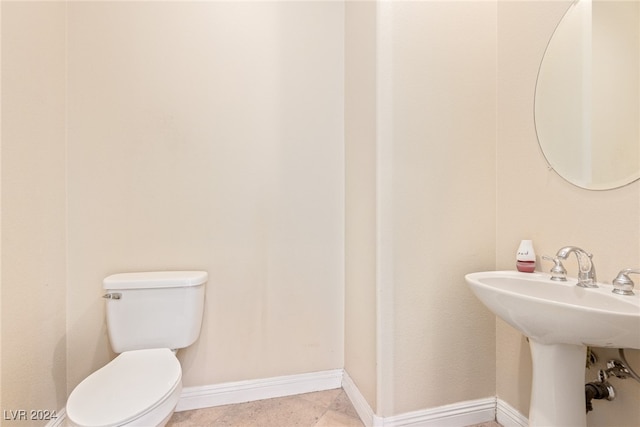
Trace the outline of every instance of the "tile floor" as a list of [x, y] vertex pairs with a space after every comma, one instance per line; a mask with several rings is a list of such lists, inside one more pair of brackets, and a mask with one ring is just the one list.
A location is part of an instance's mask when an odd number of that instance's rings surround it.
[[[181, 412], [176, 412], [168, 422], [167, 427], [315, 427], [364, 427], [345, 392], [341, 389], [330, 390], [232, 405], [228, 405]], [[495, 421], [468, 427], [501, 427]]]

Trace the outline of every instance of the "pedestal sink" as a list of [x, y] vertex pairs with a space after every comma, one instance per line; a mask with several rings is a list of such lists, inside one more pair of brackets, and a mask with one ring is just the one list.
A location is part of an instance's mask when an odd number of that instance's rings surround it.
[[640, 295], [624, 296], [613, 294], [611, 285], [599, 284], [599, 288], [583, 288], [576, 286], [576, 280], [569, 279], [565, 282], [550, 281], [550, 274], [538, 273], [522, 273], [514, 271], [492, 271], [468, 274], [464, 277], [477, 298], [495, 314], [529, 338], [533, 367], [533, 376], [529, 420], [530, 427], [549, 426], [567, 427], [571, 426], [586, 427], [586, 416], [584, 386], [584, 375], [586, 356], [586, 346], [640, 349]]

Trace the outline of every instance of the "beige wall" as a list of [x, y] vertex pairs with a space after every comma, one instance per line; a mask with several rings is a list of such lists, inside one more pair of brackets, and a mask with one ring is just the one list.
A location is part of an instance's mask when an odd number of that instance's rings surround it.
[[326, 370], [343, 367], [344, 263], [343, 43], [344, 5], [336, 2], [199, 2], [73, 3], [68, 6], [69, 135], [68, 178], [69, 192], [69, 291], [68, 324], [69, 389], [110, 358], [100, 297], [102, 277], [115, 272], [166, 269], [202, 269], [209, 272], [205, 319], [199, 341], [181, 353], [185, 387]]
[[377, 142], [376, 135], [376, 64], [376, 35], [377, 11], [375, 2], [346, 2], [345, 7], [345, 187], [346, 194], [345, 239], [345, 369], [369, 404], [375, 412], [377, 403], [377, 319], [376, 256], [377, 252], [376, 165]]
[[[2, 332], [2, 383], [1, 408], [8, 411], [36, 409], [55, 410], [62, 408], [66, 400], [65, 314], [66, 300], [65, 173], [65, 5], [59, 2], [25, 3], [2, 2], [2, 174], [1, 178], [2, 210]], [[30, 425], [29, 421], [3, 421], [3, 425]]]
[[385, 156], [379, 169], [383, 210], [381, 222], [384, 261], [381, 280], [391, 301], [383, 301], [382, 326], [383, 346], [394, 349], [381, 356], [381, 363], [392, 367], [383, 372], [382, 382], [391, 386], [385, 390], [380, 414], [386, 416], [494, 395], [494, 319], [468, 290], [463, 277], [468, 272], [493, 268], [495, 248], [495, 109], [496, 7], [494, 2], [392, 2], [381, 6], [378, 17], [382, 41], [379, 47], [379, 78], [380, 102], [386, 104], [379, 116], [381, 153]]
[[[537, 143], [533, 119], [533, 99], [537, 70], [549, 37], [570, 2], [507, 1], [498, 3], [498, 73], [497, 226], [497, 269], [513, 269], [513, 256], [521, 239], [533, 239], [537, 255], [553, 254], [561, 247], [568, 244], [580, 246], [593, 253], [599, 281], [610, 282], [620, 269], [638, 265], [640, 258], [640, 186], [638, 182], [620, 189], [608, 191], [591, 191], [580, 189], [568, 183], [548, 169]], [[500, 320], [497, 325], [497, 395], [527, 415], [531, 382], [531, 363], [528, 346], [523, 336]], [[588, 426], [635, 426], [640, 424], [640, 387], [632, 380], [621, 381], [613, 379], [619, 397], [613, 402], [595, 402], [595, 411], [588, 415]], [[606, 361], [617, 354], [614, 350], [594, 349], [602, 360], [597, 366], [586, 372], [586, 379], [593, 380]], [[640, 355], [635, 351], [629, 351], [629, 361], [638, 366]], [[575, 260], [566, 263], [570, 275], [576, 276], [577, 268]], [[550, 266], [544, 262], [539, 269], [547, 270]]]
[[[2, 326], [3, 322], [2, 309], [2, 238], [2, 229], [1, 225], [2, 219], [2, 189], [1, 178], [0, 181], [0, 409], [2, 406], [2, 372], [3, 374], [2, 365], [3, 344], [2, 335]], [[2, 175], [2, 130], [2, 102], [0, 101], [0, 178]], [[2, 69], [2, 6], [0, 3], [0, 72]], [[0, 73], [0, 100], [2, 99], [2, 76]]]
[[347, 3], [346, 27], [347, 65], [346, 73], [347, 233], [346, 328], [345, 368], [379, 417], [495, 395], [495, 318], [471, 295], [462, 278], [466, 272], [494, 268], [495, 208], [495, 106], [496, 14], [495, 3], [459, 2], [383, 2], [377, 3]]

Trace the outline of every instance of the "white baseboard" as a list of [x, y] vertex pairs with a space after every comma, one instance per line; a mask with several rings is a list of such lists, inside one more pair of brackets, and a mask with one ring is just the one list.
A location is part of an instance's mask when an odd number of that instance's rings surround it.
[[327, 371], [262, 379], [233, 382], [207, 386], [189, 387], [184, 388], [175, 411], [182, 411], [222, 405], [232, 404], [319, 391], [340, 388], [342, 383], [343, 369], [336, 369]]
[[[185, 387], [176, 408], [176, 412], [259, 400], [333, 389], [342, 387], [366, 427], [462, 427], [497, 420], [503, 427], [528, 427], [528, 419], [502, 399], [491, 397], [470, 401], [458, 402], [453, 404], [386, 417], [377, 416], [346, 371], [341, 369], [311, 373], [194, 387]], [[66, 414], [64, 408], [58, 412], [58, 418], [49, 422], [45, 427], [61, 427], [65, 425]]]
[[528, 427], [529, 423], [527, 418], [517, 410], [501, 399], [497, 398], [497, 403], [496, 418], [498, 422], [504, 427]]
[[496, 397], [491, 397], [470, 401], [465, 401], [439, 407], [411, 412], [389, 417], [380, 417], [374, 413], [370, 406], [348, 374], [344, 372], [343, 388], [353, 404], [356, 411], [365, 425], [373, 427], [395, 427], [410, 426], [433, 427], [460, 427], [492, 421], [496, 419]]
[[391, 426], [395, 427], [406, 426], [437, 427], [459, 427], [473, 425], [495, 420], [496, 414], [496, 401], [494, 397], [470, 401], [466, 401], [429, 409], [421, 410], [390, 417], [384, 419], [384, 426]]
[[383, 419], [377, 416], [347, 372], [345, 371], [343, 376], [342, 387], [349, 398], [357, 413], [365, 426], [369, 426], [378, 427], [383, 425]]

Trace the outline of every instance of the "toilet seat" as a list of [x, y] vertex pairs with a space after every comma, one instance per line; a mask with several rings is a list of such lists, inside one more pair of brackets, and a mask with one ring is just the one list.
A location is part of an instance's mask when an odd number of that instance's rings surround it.
[[181, 387], [181, 369], [180, 364], [173, 352], [168, 349], [146, 349], [123, 352], [112, 361], [83, 380], [73, 391], [69, 397], [66, 407], [67, 417], [73, 424], [83, 426], [100, 426], [104, 427], [119, 426], [130, 423], [156, 408], [166, 400], [180, 393], [176, 389]]

